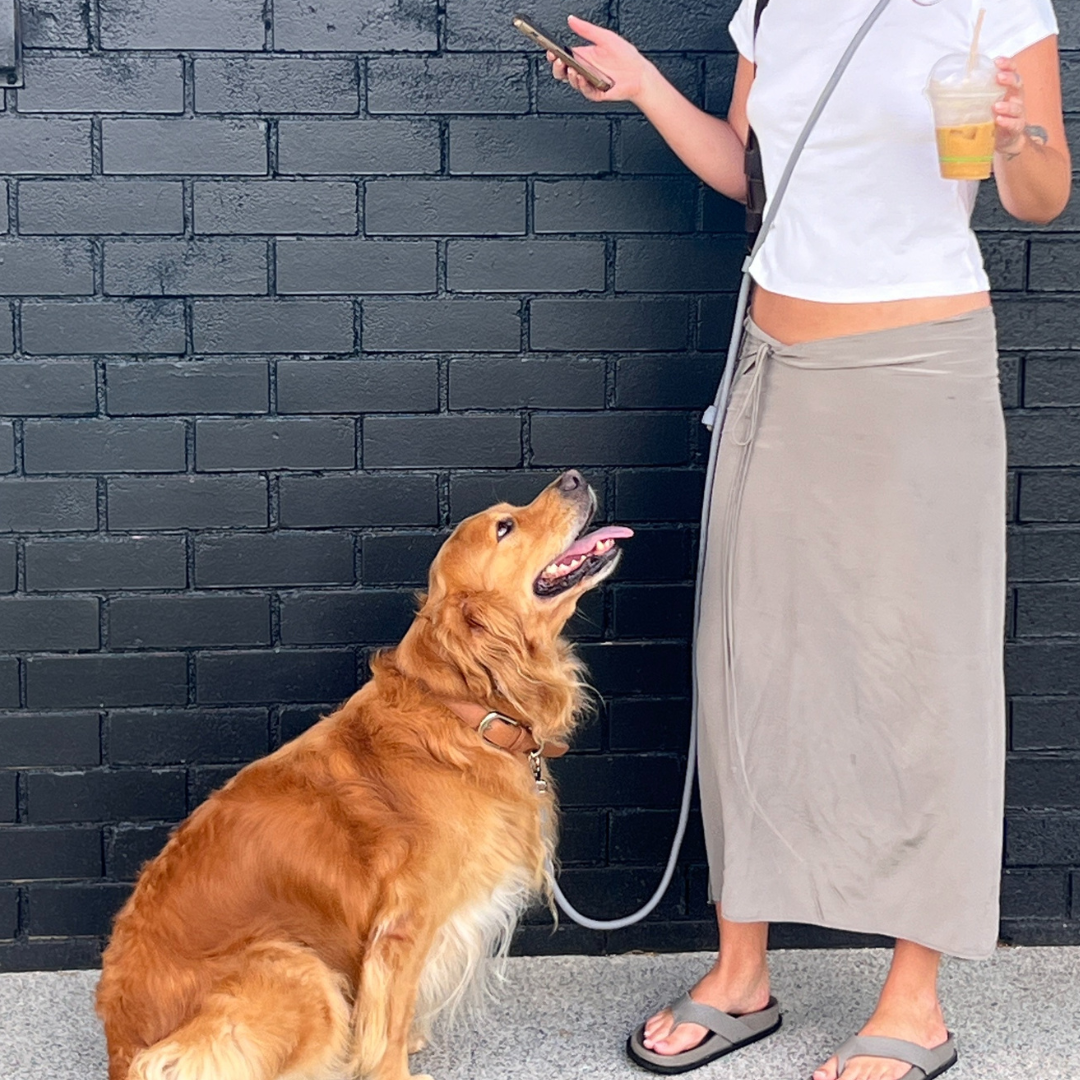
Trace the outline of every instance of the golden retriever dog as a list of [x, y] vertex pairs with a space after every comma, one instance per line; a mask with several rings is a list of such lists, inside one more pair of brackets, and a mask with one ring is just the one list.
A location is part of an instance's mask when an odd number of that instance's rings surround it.
[[356, 1076], [400, 1080], [410, 1077], [408, 1054], [425, 1043], [433, 1015], [460, 999], [487, 955], [505, 949], [521, 910], [546, 891], [556, 820], [542, 759], [563, 752], [583, 703], [582, 668], [561, 633], [580, 596], [610, 575], [619, 557], [616, 540], [632, 533], [616, 526], [585, 534], [595, 510], [595, 495], [578, 472], [569, 470], [524, 508], [502, 504], [463, 521], [436, 555], [418, 614], [399, 646], [373, 658], [371, 679], [338, 710], [274, 753], [246, 767], [193, 813], [142, 872], [131, 898], [117, 916], [96, 999], [108, 1043], [110, 1080], [311, 1080]]

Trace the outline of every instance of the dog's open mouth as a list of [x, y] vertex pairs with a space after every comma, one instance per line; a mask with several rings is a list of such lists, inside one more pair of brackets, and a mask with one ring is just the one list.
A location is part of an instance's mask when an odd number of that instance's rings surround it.
[[633, 530], [620, 526], [608, 526], [581, 536], [565, 551], [549, 564], [534, 583], [534, 592], [541, 597], [550, 597], [568, 590], [585, 579], [598, 573], [618, 557], [617, 540], [632, 537]]

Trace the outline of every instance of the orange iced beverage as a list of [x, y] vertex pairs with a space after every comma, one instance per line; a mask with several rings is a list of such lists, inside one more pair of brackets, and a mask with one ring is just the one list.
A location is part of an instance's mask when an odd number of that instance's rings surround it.
[[978, 180], [988, 178], [991, 174], [996, 135], [996, 123], [992, 120], [986, 122], [960, 124], [938, 127], [936, 131], [942, 178], [953, 180]]
[[1004, 96], [1005, 88], [997, 82], [998, 70], [993, 60], [983, 55], [953, 54], [941, 59], [932, 70], [926, 90], [932, 108], [942, 177], [947, 180], [980, 180], [990, 177], [996, 138], [996, 122], [995, 103]]

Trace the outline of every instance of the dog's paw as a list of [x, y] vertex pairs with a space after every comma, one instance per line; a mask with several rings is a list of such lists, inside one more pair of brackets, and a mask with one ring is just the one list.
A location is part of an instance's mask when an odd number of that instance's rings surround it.
[[162, 1047], [151, 1048], [151, 1053], [145, 1050], [136, 1056], [129, 1071], [129, 1080], [182, 1080], [181, 1063], [179, 1049], [171, 1045], [166, 1045]]
[[422, 1051], [428, 1047], [430, 1041], [428, 1036], [423, 1033], [414, 1033], [410, 1035], [407, 1047], [407, 1051], [410, 1055], [418, 1053]]

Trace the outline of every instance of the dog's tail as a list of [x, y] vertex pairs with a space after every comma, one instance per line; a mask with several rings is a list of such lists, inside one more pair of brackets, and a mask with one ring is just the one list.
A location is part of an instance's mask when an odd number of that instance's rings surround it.
[[126, 1080], [274, 1080], [284, 1074], [296, 1080], [324, 1080], [339, 1075], [349, 1051], [349, 1008], [341, 978], [309, 950], [289, 944], [261, 944], [247, 950], [237, 971], [214, 988], [195, 1016], [163, 1040], [139, 1052], [132, 1062]]

